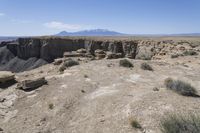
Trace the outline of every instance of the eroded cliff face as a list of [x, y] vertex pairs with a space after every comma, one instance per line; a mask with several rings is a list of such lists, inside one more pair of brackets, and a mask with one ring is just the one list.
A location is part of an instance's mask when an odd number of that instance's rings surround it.
[[33, 57], [40, 58], [45, 60], [48, 62], [52, 62], [55, 58], [62, 57], [64, 52], [69, 51], [73, 51], [84, 47], [84, 40], [78, 39], [79, 40], [65, 39], [50, 39], [52, 38], [47, 39], [29, 38], [19, 38], [16, 42], [10, 43], [9, 43], [6, 45], [9, 50], [16, 56], [22, 59], [26, 60]]
[[94, 55], [95, 50], [99, 49], [103, 49], [105, 51], [109, 51], [113, 53], [123, 53], [124, 57], [126, 55], [132, 55], [132, 59], [135, 56], [137, 47], [137, 42], [133, 41], [98, 41], [92, 40], [76, 39], [72, 39], [52, 38], [45, 39], [35, 38], [20, 38], [15, 42], [8, 42], [7, 45], [4, 41], [1, 46], [6, 46], [9, 51], [19, 58], [26, 60], [33, 57], [40, 58], [46, 60], [47, 62], [51, 62], [55, 59], [63, 56], [63, 53], [66, 52], [75, 51], [81, 48], [83, 48], [87, 49], [87, 52], [93, 55]]
[[85, 46], [85, 47], [90, 54], [94, 55], [95, 50], [99, 49], [103, 50], [107, 52], [116, 53], [120, 53], [124, 56], [122, 57], [128, 57], [134, 59], [136, 55], [137, 51], [138, 41], [86, 41]]
[[0, 70], [10, 70], [16, 72], [22, 71], [29, 70], [54, 61], [54, 59], [58, 58], [63, 57], [64, 52], [68, 52], [75, 51], [81, 48], [86, 49], [88, 54], [95, 55], [95, 50], [99, 49], [107, 52], [119, 54], [120, 53], [123, 57], [127, 57], [133, 59], [151, 59], [161, 55], [165, 55], [175, 53], [179, 53], [185, 50], [193, 49], [197, 51], [199, 50], [196, 45], [194, 46], [192, 42], [177, 42], [170, 40], [163, 41], [149, 40], [104, 40], [86, 39], [68, 38], [64, 38], [49, 37], [45, 38], [20, 38], [16, 41], [12, 42], [2, 42], [0, 45]]

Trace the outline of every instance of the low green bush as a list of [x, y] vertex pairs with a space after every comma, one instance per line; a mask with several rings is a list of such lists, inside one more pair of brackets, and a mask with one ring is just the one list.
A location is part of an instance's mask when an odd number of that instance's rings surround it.
[[135, 120], [131, 120], [130, 123], [132, 127], [138, 129], [142, 129], [142, 127], [138, 121], [134, 119]]
[[153, 68], [147, 63], [142, 63], [141, 65], [141, 69], [151, 71], [153, 71]]
[[127, 59], [122, 59], [123, 60], [120, 60], [119, 64], [121, 65], [119, 66], [131, 68], [135, 66]]
[[198, 55], [198, 53], [192, 50], [187, 50], [183, 52], [183, 55], [187, 56], [191, 56]]

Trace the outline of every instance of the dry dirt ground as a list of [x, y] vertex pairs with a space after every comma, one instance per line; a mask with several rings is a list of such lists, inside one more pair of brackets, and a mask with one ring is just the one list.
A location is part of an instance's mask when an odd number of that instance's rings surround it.
[[[90, 61], [86, 63], [82, 63], [78, 66], [72, 67], [66, 70], [61, 75], [58, 71], [58, 66], [54, 66], [53, 64], [46, 65], [31, 71], [16, 74], [18, 80], [33, 77], [45, 76], [49, 84], [41, 87], [36, 90], [29, 92], [15, 89], [16, 85], [0, 91], [0, 126], [4, 131], [6, 133], [143, 133], [160, 133], [159, 122], [166, 114], [171, 112], [180, 113], [194, 112], [198, 113], [200, 110], [200, 98], [187, 97], [179, 95], [166, 89], [163, 83], [165, 79], [169, 77], [182, 80], [190, 83], [197, 88], [200, 95], [200, 56], [188, 56], [174, 59], [166, 58], [165, 60], [153, 61], [129, 60], [135, 65], [132, 69], [119, 66], [119, 59], [113, 60], [100, 60]], [[143, 129], [139, 130], [131, 127], [130, 122], [131, 119], [135, 119], [142, 125]], [[154, 71], [146, 71], [141, 69], [140, 66], [142, 62], [147, 62], [153, 67]], [[154, 91], [153, 87], [157, 87], [160, 91]]]

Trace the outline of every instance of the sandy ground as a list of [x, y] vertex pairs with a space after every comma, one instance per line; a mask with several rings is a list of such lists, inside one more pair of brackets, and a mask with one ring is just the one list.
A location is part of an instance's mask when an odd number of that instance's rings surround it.
[[[115, 60], [101, 60], [93, 61], [69, 68], [62, 75], [58, 71], [58, 67], [51, 64], [43, 66], [37, 69], [17, 74], [17, 79], [19, 80], [31, 77], [36, 77], [45, 76], [48, 81], [48, 85], [43, 86], [34, 91], [26, 92], [20, 90], [16, 90], [16, 85], [14, 85], [9, 88], [0, 91], [0, 126], [4, 131], [6, 133], [143, 133], [160, 133], [159, 122], [166, 113], [175, 113], [200, 112], [200, 99], [198, 98], [187, 97], [181, 96], [171, 91], [167, 90], [163, 84], [164, 80], [169, 77], [182, 80], [190, 83], [197, 88], [197, 89], [200, 94], [200, 60], [200, 56], [189, 56], [187, 57], [180, 57], [176, 59], [172, 59], [166, 58], [165, 60], [155, 61], [147, 61], [131, 60], [134, 65], [134, 69], [119, 67], [119, 59]], [[138, 130], [131, 127], [130, 122], [131, 119], [137, 119], [144, 129], [142, 130]], [[140, 66], [142, 62], [147, 62], [153, 67], [154, 71], [146, 71], [141, 69]], [[153, 91], [153, 87], [157, 87], [160, 91]]]

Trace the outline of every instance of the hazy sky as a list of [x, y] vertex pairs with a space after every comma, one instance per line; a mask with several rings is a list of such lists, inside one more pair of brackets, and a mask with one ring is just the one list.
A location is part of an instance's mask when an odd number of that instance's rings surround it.
[[0, 0], [0, 36], [17, 35], [47, 35], [54, 34], [63, 30], [68, 31], [77, 31], [87, 29], [94, 29], [96, 28], [107, 29], [125, 33], [138, 34], [149, 34], [172, 33], [193, 33], [200, 32], [200, 0]]

